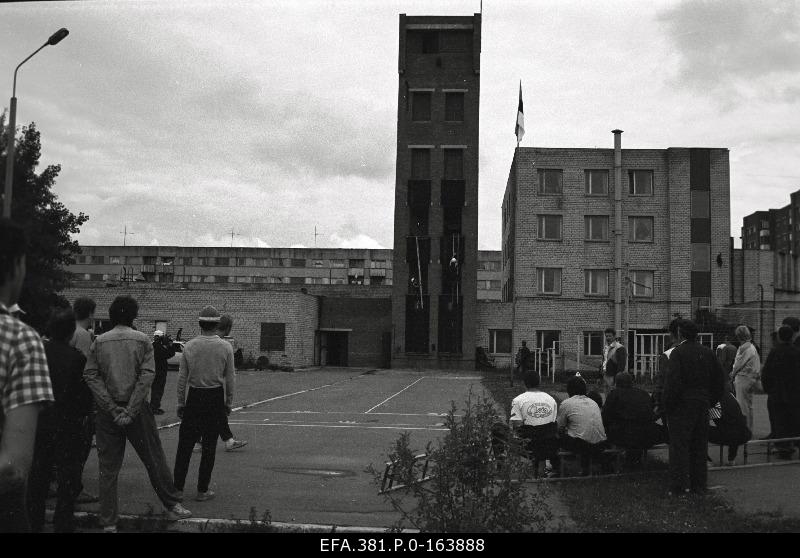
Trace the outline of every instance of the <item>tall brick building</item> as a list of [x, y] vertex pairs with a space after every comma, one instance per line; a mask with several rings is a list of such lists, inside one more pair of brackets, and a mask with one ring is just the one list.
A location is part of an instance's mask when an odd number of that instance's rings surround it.
[[567, 149], [517, 148], [511, 168], [503, 203], [503, 300], [510, 302], [514, 348], [524, 340], [538, 348], [554, 347], [569, 359], [595, 365], [602, 354], [602, 330], [607, 327], [631, 331], [626, 344], [635, 345], [636, 334], [661, 333], [674, 315], [693, 316], [698, 308], [730, 303], [729, 166], [728, 149], [621, 149], [621, 131], [614, 130], [615, 149]]
[[741, 236], [743, 249], [770, 250], [792, 255], [800, 254], [800, 190], [790, 193], [790, 203], [782, 208], [757, 211], [744, 217]]
[[401, 13], [399, 22], [398, 111], [392, 309], [392, 343], [393, 361], [396, 366], [471, 367], [474, 363], [478, 224], [478, 155], [481, 16], [459, 17], [407, 16]]

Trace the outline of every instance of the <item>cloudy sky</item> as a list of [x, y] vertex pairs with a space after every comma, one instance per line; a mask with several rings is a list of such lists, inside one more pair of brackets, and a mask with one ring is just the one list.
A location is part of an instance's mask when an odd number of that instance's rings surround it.
[[[42, 134], [44, 164], [61, 163], [56, 194], [71, 210], [91, 216], [78, 238], [82, 244], [122, 244], [122, 228], [128, 227], [128, 244], [218, 246], [239, 246], [314, 246], [316, 225], [318, 247], [392, 247], [395, 169], [398, 15], [462, 15], [479, 11], [479, 0], [293, 0], [214, 2], [197, 0], [30, 3], [0, 5], [0, 91], [7, 107], [14, 67], [61, 26], [71, 33], [60, 45], [46, 48], [19, 70], [17, 124], [35, 121]], [[655, 1], [484, 0], [480, 156], [480, 248], [500, 249], [500, 205], [513, 152], [518, 82], [522, 79], [527, 133], [522, 146], [555, 147], [613, 147], [612, 128], [624, 129], [623, 148], [726, 147], [730, 149], [732, 210], [731, 233], [738, 240], [742, 217], [755, 210], [784, 206], [800, 181], [800, 1], [759, 0]]]

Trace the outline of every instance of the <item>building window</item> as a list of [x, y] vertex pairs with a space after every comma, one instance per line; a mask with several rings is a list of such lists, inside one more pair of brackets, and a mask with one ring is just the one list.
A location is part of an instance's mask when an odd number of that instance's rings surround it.
[[583, 354], [586, 356], [603, 356], [604, 336], [602, 332], [583, 332]]
[[298, 267], [302, 268], [306, 267], [306, 260], [304, 259], [292, 258], [290, 262], [290, 267]]
[[633, 296], [640, 297], [653, 297], [653, 281], [654, 273], [651, 271], [632, 271], [630, 275]]
[[356, 268], [363, 269], [365, 260], [363, 259], [350, 259], [349, 262], [349, 267], [352, 268]]
[[428, 31], [422, 33], [422, 54], [435, 54], [439, 53], [439, 37], [437, 31]]
[[543, 294], [561, 294], [561, 268], [537, 268], [538, 289], [538, 293]]
[[562, 231], [563, 217], [560, 215], [538, 215], [538, 240], [562, 240]]
[[363, 285], [364, 283], [364, 276], [360, 274], [352, 274], [348, 275], [348, 284], [353, 285]]
[[157, 257], [155, 256], [143, 256], [143, 262], [142, 260], [143, 265], [155, 265], [157, 262]]
[[388, 268], [386, 260], [371, 260], [371, 268], [374, 269], [386, 269]]
[[305, 284], [305, 277], [289, 277], [289, 284]]
[[444, 149], [444, 180], [464, 180], [464, 154], [463, 149]]
[[253, 282], [253, 278], [250, 276], [239, 276], [235, 277], [235, 282], [238, 283], [249, 283]]
[[376, 286], [380, 285], [384, 285], [386, 283], [385, 279], [386, 280], [385, 276], [371, 276], [370, 279], [370, 284]]
[[608, 270], [588, 269], [585, 272], [585, 294], [592, 295], [608, 295]]
[[629, 242], [653, 242], [653, 217], [629, 217]]
[[95, 264], [104, 264], [105, 260], [104, 256], [91, 256], [90, 258], [90, 262], [88, 263]]
[[214, 265], [217, 266], [228, 266], [230, 262], [228, 257], [217, 257], [215, 258], [214, 259]]
[[82, 264], [86, 263], [87, 259], [87, 256], [80, 255], [82, 256], [77, 256], [76, 263], [81, 264]]
[[346, 266], [346, 260], [342, 259], [332, 259], [331, 262], [331, 267], [334, 268], [345, 268]]
[[272, 276], [273, 277], [269, 277], [269, 283], [274, 284], [281, 284], [285, 283], [284, 278], [280, 277], [276, 277]]
[[411, 150], [411, 179], [416, 180], [430, 180], [430, 149], [424, 149], [416, 148]]
[[173, 256], [162, 256], [161, 259], [161, 264], [165, 266], [172, 266], [175, 262], [175, 257]]
[[653, 196], [653, 171], [649, 170], [629, 170], [629, 194], [639, 196]]
[[260, 342], [260, 350], [264, 352], [271, 351], [285, 351], [285, 323], [261, 323]]
[[500, 271], [500, 261], [484, 261], [480, 263], [480, 269], [487, 271]]
[[594, 241], [609, 241], [609, 216], [585, 216], [585, 240]]
[[333, 277], [330, 284], [333, 285], [342, 285], [347, 284], [345, 278], [341, 277]]
[[109, 261], [110, 264], [121, 264], [121, 257], [119, 256], [110, 256]]
[[704, 218], [706, 219], [710, 217], [710, 210], [709, 206], [710, 202], [709, 190], [691, 190], [691, 218]]
[[445, 120], [449, 122], [460, 122], [464, 120], [464, 102], [465, 96], [463, 92], [445, 92]]
[[313, 267], [315, 267], [320, 268], [324, 266], [324, 262], [321, 260], [313, 260]]
[[697, 244], [691, 244], [692, 259], [691, 264], [691, 271], [710, 271], [710, 244], [701, 243]]
[[237, 257], [236, 260], [236, 265], [239, 266], [246, 266], [247, 264], [247, 258], [241, 257]]
[[499, 280], [489, 280], [487, 283], [487, 288], [490, 290], [499, 290], [501, 287], [501, 281]]
[[585, 170], [585, 193], [588, 195], [608, 195], [608, 188], [609, 174], [608, 170]]
[[512, 331], [505, 329], [489, 329], [489, 354], [511, 354], [512, 350]]
[[562, 187], [563, 171], [560, 169], [538, 169], [539, 194], [546, 195], [558, 195], [562, 194]]
[[547, 350], [555, 348], [555, 353], [560, 355], [560, 331], [556, 330], [540, 330], [536, 332], [537, 346], [543, 350]]
[[412, 91], [412, 121], [419, 122], [426, 122], [431, 120], [431, 103], [432, 93], [428, 91]]

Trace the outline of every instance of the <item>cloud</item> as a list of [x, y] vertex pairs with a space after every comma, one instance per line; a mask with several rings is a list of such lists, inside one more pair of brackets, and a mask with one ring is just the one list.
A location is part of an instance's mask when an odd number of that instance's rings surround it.
[[379, 249], [386, 249], [387, 247], [383, 245], [375, 239], [365, 234], [357, 234], [354, 236], [348, 237], [344, 237], [335, 233], [330, 236], [330, 240], [334, 247], [343, 248]]

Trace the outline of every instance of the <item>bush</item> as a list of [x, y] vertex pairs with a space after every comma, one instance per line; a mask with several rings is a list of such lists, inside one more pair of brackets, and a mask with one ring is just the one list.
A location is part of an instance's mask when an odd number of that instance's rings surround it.
[[[390, 460], [398, 461], [396, 483], [411, 485], [401, 492], [387, 493], [386, 497], [397, 511], [401, 512], [401, 521], [394, 527], [401, 530], [406, 522], [423, 532], [511, 532], [543, 530], [545, 525], [552, 517], [545, 500], [544, 485], [525, 485], [529, 465], [517, 451], [508, 451], [502, 465], [492, 457], [492, 426], [501, 421], [492, 401], [485, 397], [477, 402], [470, 393], [461, 417], [458, 417], [454, 401], [444, 423], [448, 431], [435, 450], [429, 443], [426, 451], [429, 457], [429, 481], [417, 483], [419, 462], [415, 462], [409, 434], [401, 434], [389, 456]], [[382, 472], [371, 469], [377, 482], [381, 482]], [[416, 505], [413, 509], [408, 509], [409, 495]]]
[[262, 355], [257, 358], [255, 364], [255, 368], [258, 370], [264, 370], [268, 368], [269, 366], [269, 358], [265, 356]]

